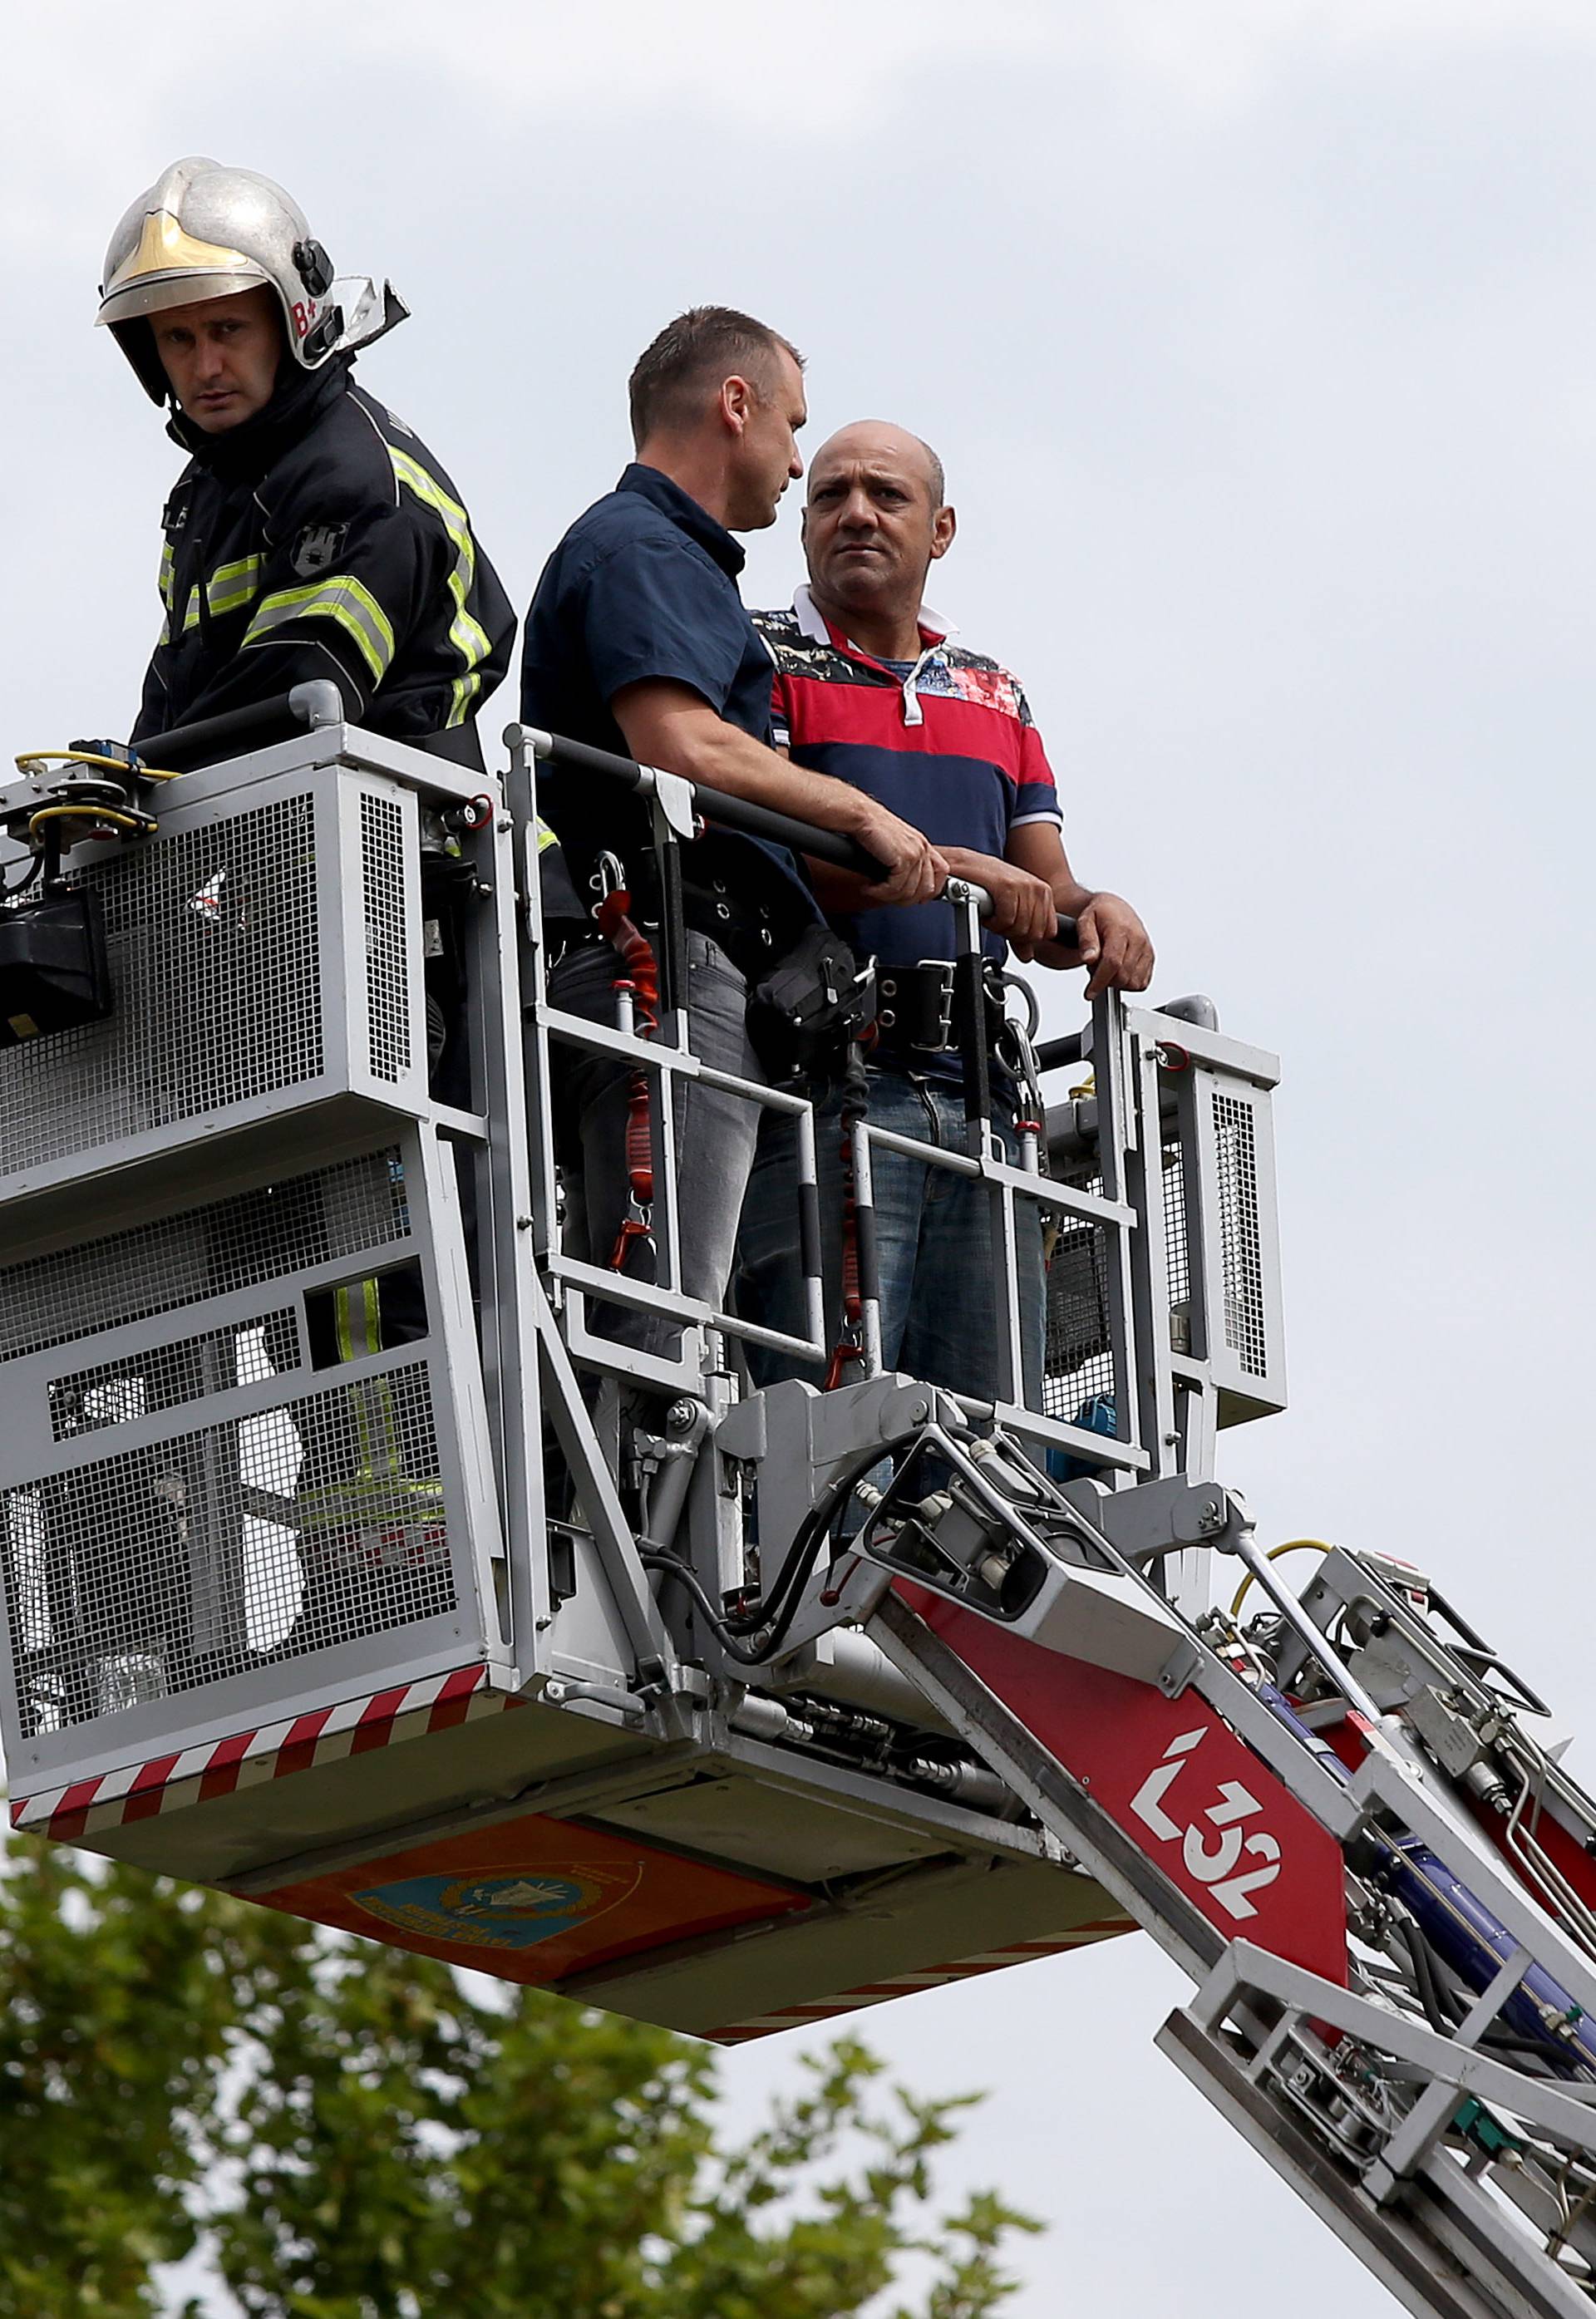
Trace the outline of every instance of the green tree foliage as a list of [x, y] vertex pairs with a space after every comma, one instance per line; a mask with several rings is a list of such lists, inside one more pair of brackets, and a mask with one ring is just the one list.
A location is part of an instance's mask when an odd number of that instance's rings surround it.
[[714, 2054], [689, 2040], [534, 1994], [483, 1990], [429, 1960], [332, 1936], [251, 1906], [18, 1840], [0, 1873], [0, 2319], [140, 2319], [164, 2310], [158, 2270], [202, 2242], [249, 2319], [839, 2319], [888, 2294], [907, 2254], [917, 2296], [892, 2319], [983, 2319], [1008, 2298], [1005, 2242], [1029, 2223], [987, 2193], [948, 2214], [936, 2197], [931, 2161], [953, 2135], [961, 2102], [928, 2102], [880, 2084], [878, 2062], [850, 2040], [811, 2066], [809, 2083], [741, 2147], [720, 2147], [713, 2117]]

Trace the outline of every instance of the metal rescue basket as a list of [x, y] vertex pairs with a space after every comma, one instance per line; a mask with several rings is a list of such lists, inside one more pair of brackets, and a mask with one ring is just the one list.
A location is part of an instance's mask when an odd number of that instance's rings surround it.
[[[670, 1024], [651, 1042], [561, 1015], [544, 990], [530, 736], [518, 735], [503, 781], [332, 724], [190, 772], [160, 791], [153, 835], [68, 849], [61, 883], [99, 897], [114, 997], [108, 1017], [0, 1048], [0, 1526], [5, 1614], [0, 1710], [15, 1825], [668, 2024], [730, 2040], [1125, 1929], [1129, 1920], [857, 1628], [800, 1615], [783, 1654], [756, 1673], [730, 1661], [649, 1549], [670, 1542], [710, 1602], [729, 1602], [780, 1553], [830, 1480], [863, 1464], [933, 1397], [871, 1361], [840, 1392], [746, 1391], [733, 1349], [749, 1326], [674, 1289], [669, 1099], [694, 1061]], [[1149, 1475], [1208, 1472], [1215, 1425], [1282, 1403], [1268, 1115], [1274, 1064], [1213, 1029], [1104, 1001], [1087, 1040], [1096, 1088], [1050, 1113], [1053, 1174], [1004, 1168], [993, 1153], [930, 1155], [987, 1176], [1013, 1304], [1013, 1203], [1039, 1200], [1055, 1225], [1050, 1371], [1038, 1411], [1013, 1390], [998, 1413], [1042, 1459], [1121, 1490]], [[660, 1285], [621, 1282], [568, 1253], [560, 1232], [554, 1091], [559, 1047], [627, 1052], [656, 1088]], [[617, 1481], [615, 1389], [651, 1369], [593, 1325], [599, 1291], [679, 1317], [682, 1348], [653, 1381], [680, 1395], [651, 1454], [647, 1533]], [[468, 1002], [471, 1091], [464, 1108], [429, 1095], [424, 842], [446, 847]], [[677, 784], [640, 775], [666, 852], [692, 826]], [[19, 834], [50, 784], [32, 772], [0, 789], [0, 816]], [[746, 1086], [746, 1099], [798, 1114], [813, 1177], [812, 1115], [798, 1096]], [[1196, 1586], [1202, 1550], [1171, 1541], [1168, 1573]]]

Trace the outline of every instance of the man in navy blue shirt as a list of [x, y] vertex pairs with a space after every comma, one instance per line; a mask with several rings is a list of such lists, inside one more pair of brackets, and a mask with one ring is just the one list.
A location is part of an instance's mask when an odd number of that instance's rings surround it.
[[[636, 458], [617, 486], [574, 523], [546, 564], [525, 626], [522, 711], [525, 722], [760, 802], [856, 839], [884, 869], [871, 900], [917, 903], [941, 889], [948, 865], [923, 835], [859, 789], [791, 763], [771, 748], [771, 662], [743, 607], [736, 582], [744, 557], [732, 534], [773, 524], [781, 493], [803, 471], [794, 439], [806, 417], [801, 357], [777, 332], [734, 310], [701, 307], [672, 321], [639, 358], [629, 385]], [[745, 1024], [749, 988], [818, 914], [792, 858], [744, 836], [712, 831], [685, 847], [689, 1045], [709, 1066], [763, 1083]], [[658, 917], [646, 809], [602, 777], [554, 771], [540, 782], [540, 811], [560, 841], [580, 913], [564, 927], [564, 952], [550, 977], [551, 998], [590, 1021], [615, 1023], [618, 958], [584, 914], [599, 899], [600, 855], [617, 856], [641, 918]], [[681, 1283], [685, 1293], [723, 1307], [758, 1127], [757, 1106], [685, 1079], [675, 1089]], [[562, 1073], [570, 1245], [597, 1264], [609, 1260], [627, 1205], [626, 1137], [628, 1069], [603, 1055], [581, 1053]], [[609, 1306], [606, 1331], [644, 1350], [669, 1349], [673, 1331]]]

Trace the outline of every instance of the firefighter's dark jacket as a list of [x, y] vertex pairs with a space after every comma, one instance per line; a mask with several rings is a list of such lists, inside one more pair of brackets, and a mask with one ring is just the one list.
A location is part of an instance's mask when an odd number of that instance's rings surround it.
[[291, 376], [256, 419], [213, 437], [175, 417], [168, 431], [192, 456], [166, 507], [160, 588], [166, 618], [147, 676], [132, 740], [275, 698], [307, 678], [336, 680], [349, 719], [380, 734], [464, 756], [473, 715], [507, 672], [515, 625], [512, 609], [447, 475], [410, 429], [351, 382], [347, 357], [336, 357], [320, 371]]

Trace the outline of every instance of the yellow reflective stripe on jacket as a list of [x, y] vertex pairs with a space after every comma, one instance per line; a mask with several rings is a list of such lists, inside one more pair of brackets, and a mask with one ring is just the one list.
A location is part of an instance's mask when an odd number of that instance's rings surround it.
[[163, 604], [170, 611], [175, 569], [175, 555], [170, 541], [163, 541], [158, 576], [158, 589]]
[[328, 618], [338, 623], [358, 646], [374, 683], [380, 683], [392, 663], [396, 645], [391, 623], [373, 592], [351, 574], [342, 574], [332, 579], [273, 593], [263, 600], [242, 642], [245, 647], [258, 642], [278, 626], [305, 618]]
[[337, 1288], [333, 1298], [338, 1346], [341, 1358], [347, 1361], [382, 1350], [378, 1284], [374, 1277], [362, 1282]]
[[555, 831], [539, 817], [535, 817], [537, 848], [539, 853], [560, 843]]
[[466, 608], [474, 584], [475, 548], [465, 510], [445, 492], [425, 467], [405, 452], [389, 445], [390, 456], [397, 481], [440, 517], [456, 555], [447, 583], [455, 606], [455, 617], [449, 629], [449, 639], [465, 663], [461, 676], [454, 681], [448, 726], [462, 724], [482, 683], [481, 666], [489, 657], [492, 648], [484, 629]]
[[[258, 554], [254, 554], [218, 567], [206, 582], [206, 598], [211, 615], [219, 617], [243, 609], [253, 601], [259, 590], [262, 560]], [[185, 633], [200, 624], [198, 589], [191, 591], [184, 619]]]
[[[350, 1391], [347, 1412], [354, 1419], [361, 1471], [367, 1476], [384, 1470], [397, 1475], [402, 1468], [392, 1389], [386, 1377], [367, 1380]], [[370, 1277], [361, 1282], [339, 1286], [333, 1295], [337, 1338], [340, 1358], [349, 1361], [382, 1351], [379, 1281]]]
[[363, 1524], [441, 1524], [446, 1507], [440, 1479], [363, 1471], [351, 1479], [299, 1491], [295, 1505], [302, 1532], [314, 1539], [324, 1531], [340, 1532]]

